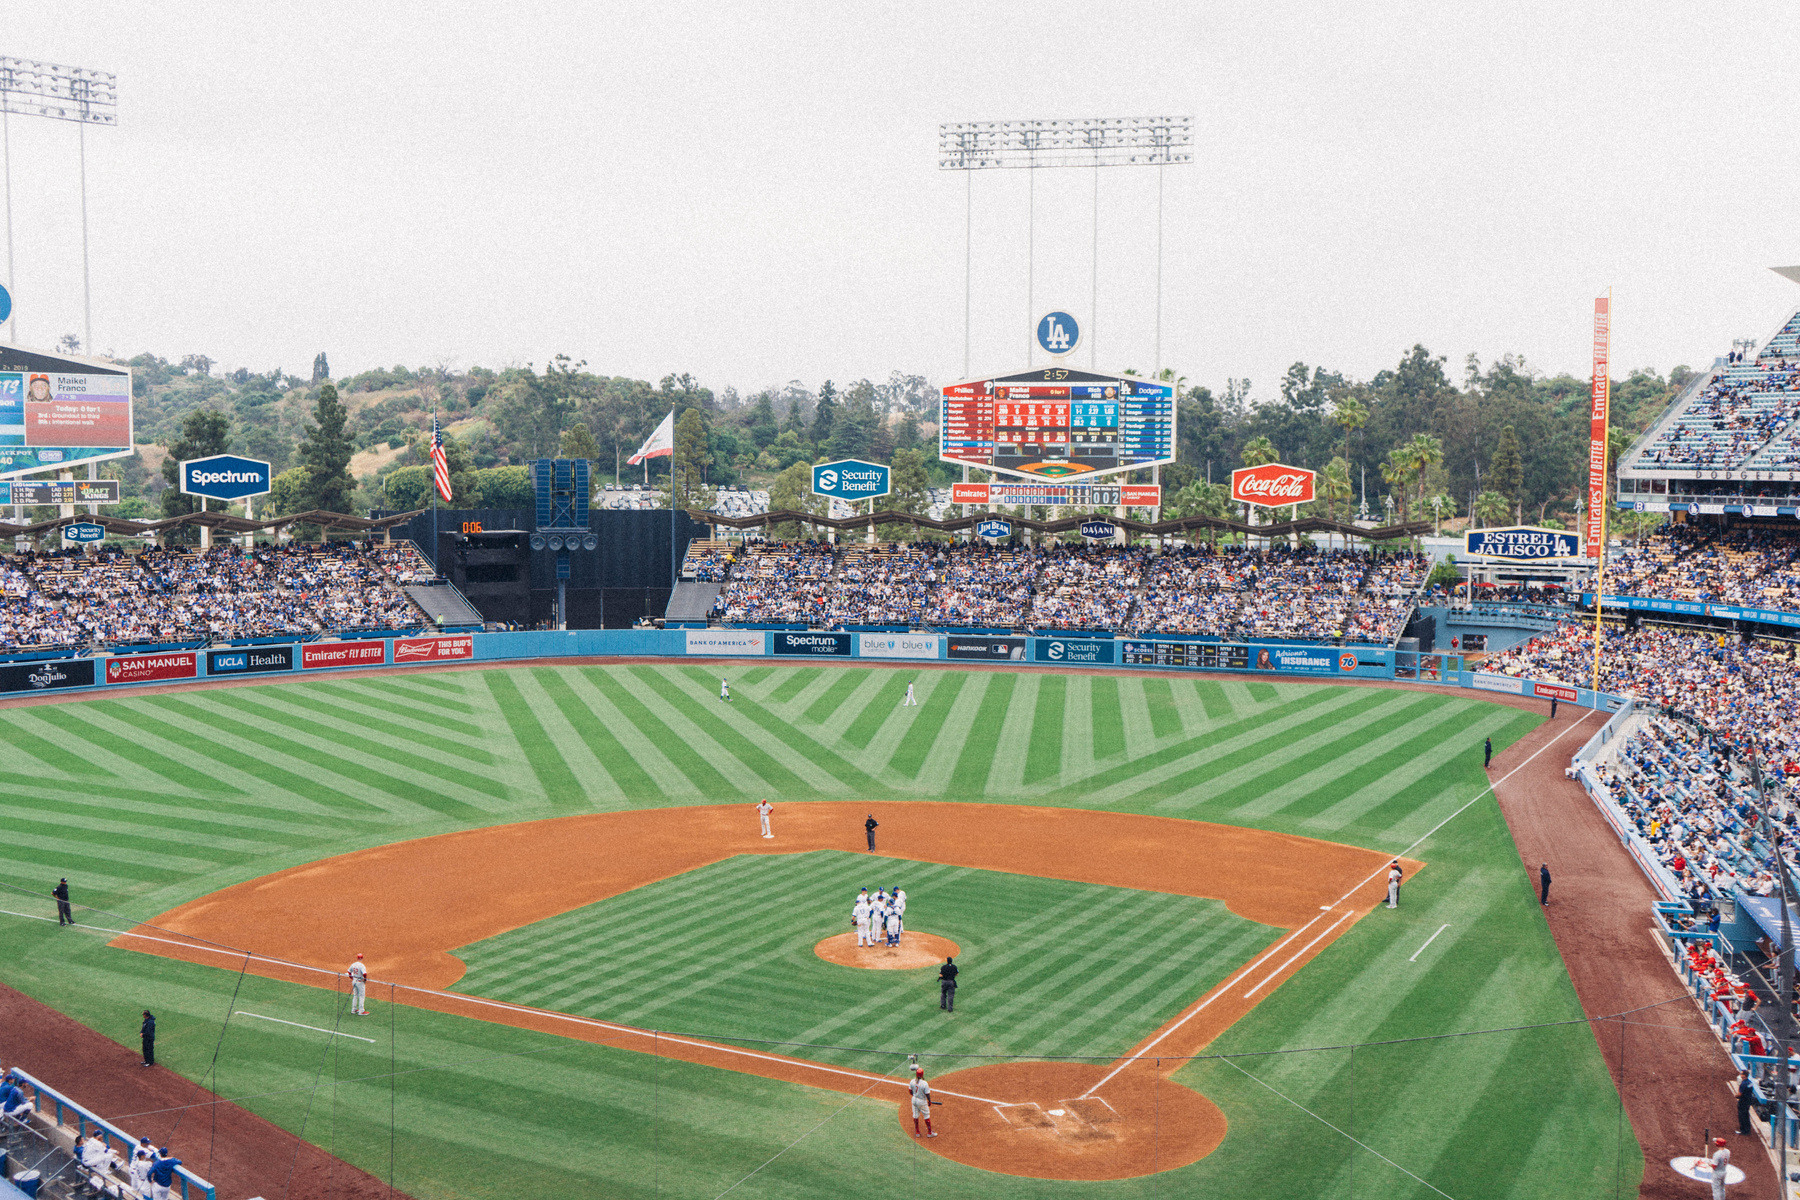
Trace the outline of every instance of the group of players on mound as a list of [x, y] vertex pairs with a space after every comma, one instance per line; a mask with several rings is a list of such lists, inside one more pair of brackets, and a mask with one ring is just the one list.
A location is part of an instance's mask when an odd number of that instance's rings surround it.
[[907, 899], [906, 892], [896, 886], [891, 892], [880, 888], [871, 896], [866, 885], [859, 894], [852, 909], [851, 920], [857, 932], [858, 948], [882, 945], [896, 947], [900, 945]]

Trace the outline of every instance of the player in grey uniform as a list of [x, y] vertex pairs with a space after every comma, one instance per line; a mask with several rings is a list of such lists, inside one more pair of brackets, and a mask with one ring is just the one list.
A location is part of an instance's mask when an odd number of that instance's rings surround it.
[[914, 1126], [914, 1137], [919, 1136], [919, 1120], [924, 1119], [927, 1137], [938, 1136], [932, 1128], [932, 1122], [929, 1110], [931, 1103], [931, 1090], [921, 1067], [914, 1067], [914, 1079], [908, 1085], [911, 1098], [911, 1110]]

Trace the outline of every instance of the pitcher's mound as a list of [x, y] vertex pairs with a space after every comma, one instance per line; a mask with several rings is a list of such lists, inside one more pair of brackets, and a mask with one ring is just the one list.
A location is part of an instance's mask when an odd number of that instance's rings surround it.
[[814, 948], [815, 953], [827, 962], [852, 967], [872, 969], [915, 969], [941, 964], [946, 956], [961, 954], [959, 946], [948, 939], [928, 934], [909, 931], [904, 934], [899, 947], [857, 947], [855, 933], [846, 933], [823, 939]]

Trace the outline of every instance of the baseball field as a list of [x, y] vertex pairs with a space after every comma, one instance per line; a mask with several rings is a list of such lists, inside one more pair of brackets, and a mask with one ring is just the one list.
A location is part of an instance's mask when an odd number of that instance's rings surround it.
[[[1500, 753], [1541, 718], [1461, 693], [1227, 679], [738, 664], [567, 665], [373, 674], [1, 709], [0, 940], [5, 982], [130, 1046], [142, 1008], [158, 1012], [160, 1061], [416, 1197], [892, 1195], [920, 1188], [936, 1196], [1597, 1196], [1635, 1192], [1643, 1160], [1481, 767], [1484, 737]], [[907, 928], [954, 942], [965, 973], [954, 1016], [939, 1011], [934, 969], [860, 970], [821, 957], [863, 885], [908, 890]], [[909, 1054], [918, 1054], [945, 1100], [929, 1143], [898, 1118]], [[350, 1018], [339, 972], [359, 950], [371, 963], [370, 1018]], [[1379, 907], [1373, 873], [1401, 854], [1409, 869], [1400, 909]], [[59, 929], [46, 891], [66, 874], [82, 927]], [[133, 1116], [194, 1135], [204, 1112]], [[758, 839], [751, 804], [774, 801], [774, 839]], [[876, 855], [862, 848], [864, 813], [881, 821]]]

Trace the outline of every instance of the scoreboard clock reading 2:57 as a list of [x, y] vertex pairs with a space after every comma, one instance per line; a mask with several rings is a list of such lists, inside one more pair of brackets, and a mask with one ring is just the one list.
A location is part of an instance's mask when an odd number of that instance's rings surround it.
[[940, 458], [1018, 477], [1046, 479], [1097, 475], [1174, 461], [1176, 406], [1172, 386], [1145, 379], [1102, 375], [1051, 366], [1000, 377], [954, 383], [941, 389]]

